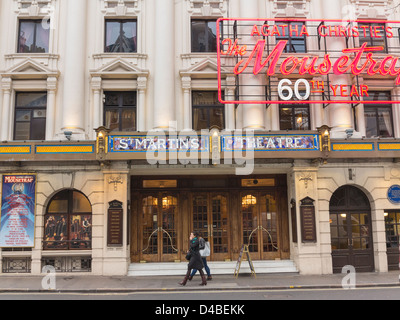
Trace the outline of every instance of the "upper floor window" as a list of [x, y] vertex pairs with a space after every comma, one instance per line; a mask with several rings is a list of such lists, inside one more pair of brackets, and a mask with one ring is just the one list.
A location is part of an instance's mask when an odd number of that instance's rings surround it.
[[302, 105], [304, 106], [296, 105], [285, 105], [280, 107], [279, 111], [280, 119], [280, 130], [310, 130], [310, 111], [309, 105]]
[[225, 107], [218, 100], [218, 93], [214, 91], [195, 91], [192, 93], [193, 119], [193, 130], [198, 131], [205, 129], [217, 128], [222, 131], [225, 127]]
[[[366, 132], [366, 138], [376, 137], [380, 137], [385, 138], [394, 136], [393, 123], [392, 104], [365, 104], [364, 109]], [[376, 91], [378, 92], [369, 92], [369, 97], [363, 98], [367, 100], [378, 101], [391, 101], [391, 96], [390, 92], [380, 91], [382, 92]]]
[[358, 23], [359, 38], [360, 46], [366, 42], [368, 47], [384, 47], [383, 52], [386, 53], [388, 52], [387, 39], [386, 29], [384, 23], [368, 23], [362, 22], [364, 23]]
[[280, 29], [280, 36], [276, 36], [276, 42], [283, 41], [288, 41], [284, 51], [286, 53], [307, 53], [306, 36], [303, 29], [306, 23], [302, 22], [294, 22], [278, 22], [277, 24]]
[[203, 20], [193, 19], [191, 22], [191, 42], [192, 52], [196, 53], [197, 52], [217, 52], [216, 20]]
[[124, 92], [105, 92], [104, 115], [104, 125], [112, 131], [137, 131], [136, 118], [136, 92], [130, 91]]
[[105, 37], [105, 52], [109, 52], [128, 53], [132, 53], [137, 52], [137, 20], [106, 20]]
[[50, 20], [19, 20], [19, 29], [18, 46], [17, 53], [49, 53], [49, 44], [50, 24]]
[[45, 140], [46, 120], [47, 94], [34, 92], [24, 93], [18, 92], [20, 93], [16, 93], [16, 104], [14, 122], [14, 140], [20, 141], [31, 140]]

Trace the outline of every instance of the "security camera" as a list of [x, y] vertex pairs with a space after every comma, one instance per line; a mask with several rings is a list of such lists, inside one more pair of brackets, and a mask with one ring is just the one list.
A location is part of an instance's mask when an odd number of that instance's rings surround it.
[[65, 131], [64, 134], [68, 141], [70, 141], [73, 133], [71, 132], [73, 131]]
[[347, 129], [345, 130], [347, 137], [348, 138], [352, 137], [354, 133], [354, 129]]

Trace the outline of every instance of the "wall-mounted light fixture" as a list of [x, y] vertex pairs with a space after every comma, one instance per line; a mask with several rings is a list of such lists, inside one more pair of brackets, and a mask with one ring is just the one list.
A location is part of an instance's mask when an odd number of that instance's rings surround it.
[[107, 153], [107, 145], [108, 135], [110, 131], [110, 130], [102, 126], [97, 129], [95, 129], [97, 135], [96, 144], [96, 152], [100, 160], [103, 160], [105, 156]]
[[317, 129], [320, 136], [321, 151], [326, 152], [327, 152], [331, 151], [330, 138], [331, 127], [327, 126], [328, 125], [323, 125]]
[[210, 143], [211, 147], [211, 152], [212, 164], [215, 166], [219, 164], [220, 164], [220, 133], [218, 128], [212, 128], [211, 131]]

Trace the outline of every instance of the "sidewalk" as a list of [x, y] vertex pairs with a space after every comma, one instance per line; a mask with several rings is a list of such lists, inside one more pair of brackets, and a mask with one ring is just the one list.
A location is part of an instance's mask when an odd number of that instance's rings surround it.
[[[340, 274], [316, 276], [306, 276], [295, 274], [273, 274], [259, 275], [255, 278], [248, 275], [240, 275], [237, 279], [233, 276], [215, 276], [205, 287], [199, 286], [200, 282], [200, 276], [196, 275], [193, 280], [184, 287], [177, 285], [184, 278], [175, 276], [167, 277], [119, 277], [115, 276], [111, 277], [95, 276], [74, 276], [57, 274], [56, 279], [56, 288], [55, 292], [78, 293], [116, 293], [143, 292], [170, 291], [172, 292], [196, 290], [228, 291], [239, 290], [279, 290], [304, 289], [342, 288], [342, 281], [345, 275]], [[48, 292], [42, 288], [42, 281], [44, 277], [38, 276], [0, 276], [0, 293], [21, 292]], [[385, 273], [356, 273], [356, 287], [377, 287], [400, 286], [399, 277], [399, 271]]]

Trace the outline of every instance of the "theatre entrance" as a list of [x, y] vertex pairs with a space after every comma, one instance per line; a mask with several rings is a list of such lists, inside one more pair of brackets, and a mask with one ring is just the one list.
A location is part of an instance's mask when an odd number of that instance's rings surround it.
[[184, 261], [188, 247], [190, 233], [197, 230], [210, 244], [211, 254], [208, 261], [235, 261], [243, 244], [248, 245], [253, 260], [289, 259], [289, 238], [286, 175], [276, 175], [272, 176], [260, 176], [244, 179], [226, 176], [200, 177], [166, 177], [162, 179], [151, 177], [132, 177], [130, 237], [131, 257], [131, 262], [167, 262]]

